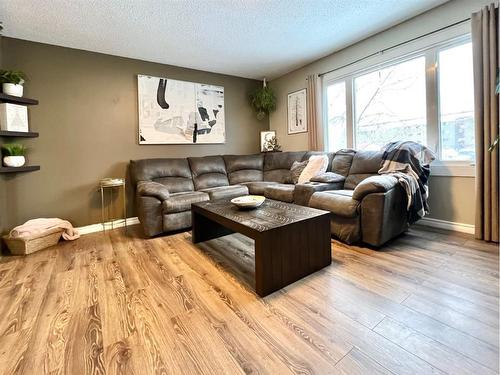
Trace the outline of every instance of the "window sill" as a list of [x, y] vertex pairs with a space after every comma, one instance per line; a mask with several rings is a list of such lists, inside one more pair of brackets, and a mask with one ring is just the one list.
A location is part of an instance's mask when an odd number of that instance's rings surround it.
[[475, 177], [475, 166], [468, 163], [445, 163], [441, 162], [441, 163], [438, 162], [431, 164], [431, 176], [436, 176], [459, 177]]

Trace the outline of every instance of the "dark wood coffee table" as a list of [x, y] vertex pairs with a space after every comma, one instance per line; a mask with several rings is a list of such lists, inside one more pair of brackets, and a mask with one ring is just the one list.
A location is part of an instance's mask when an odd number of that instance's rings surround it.
[[265, 296], [310, 274], [322, 268], [331, 264], [331, 241], [329, 212], [287, 203], [267, 199], [259, 208], [251, 210], [240, 210], [233, 206], [229, 200], [217, 200], [192, 204], [192, 242], [196, 243], [205, 241], [237, 232], [255, 240], [255, 282], [257, 295]]

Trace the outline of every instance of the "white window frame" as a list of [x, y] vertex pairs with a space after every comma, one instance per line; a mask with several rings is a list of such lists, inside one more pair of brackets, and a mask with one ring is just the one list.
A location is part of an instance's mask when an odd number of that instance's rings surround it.
[[[438, 59], [439, 51], [472, 41], [468, 30], [463, 26], [457, 30], [449, 30], [441, 35], [435, 36], [429, 40], [421, 41], [403, 46], [394, 51], [380, 54], [361, 63], [322, 76], [322, 86], [323, 116], [325, 148], [328, 149], [328, 113], [327, 92], [328, 86], [341, 82], [345, 82], [346, 92], [346, 123], [347, 147], [355, 148], [354, 107], [353, 85], [355, 78], [389, 66], [423, 56], [425, 57], [426, 81], [426, 94], [427, 146], [440, 155], [440, 129]], [[438, 159], [431, 164], [431, 174], [437, 176], [454, 176], [473, 177], [475, 173], [475, 163], [470, 161], [443, 161]]]

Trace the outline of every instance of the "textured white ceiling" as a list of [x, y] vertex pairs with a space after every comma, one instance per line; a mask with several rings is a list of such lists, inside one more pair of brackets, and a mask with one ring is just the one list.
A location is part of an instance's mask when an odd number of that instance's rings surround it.
[[274, 78], [387, 28], [445, 2], [444, 0], [191, 0], [0, 0], [0, 19], [4, 25], [4, 35], [11, 37], [150, 61], [251, 78]]

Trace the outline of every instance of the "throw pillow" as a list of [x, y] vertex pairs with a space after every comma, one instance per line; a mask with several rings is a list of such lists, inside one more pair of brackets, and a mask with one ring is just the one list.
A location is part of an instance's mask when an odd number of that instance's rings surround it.
[[304, 169], [307, 165], [309, 161], [307, 160], [302, 162], [294, 161], [294, 162], [291, 167], [290, 171], [291, 173], [290, 178], [290, 182], [294, 184], [297, 184], [300, 176]]
[[344, 182], [346, 178], [343, 176], [339, 174], [332, 172], [326, 172], [324, 173], [316, 176], [310, 179], [311, 182], [329, 183]]
[[329, 159], [327, 155], [314, 155], [309, 158], [309, 161], [304, 169], [300, 175], [298, 181], [299, 184], [307, 182], [313, 177], [323, 173], [327, 171]]

